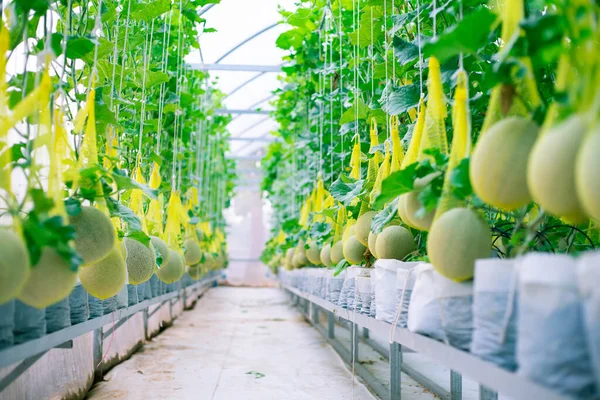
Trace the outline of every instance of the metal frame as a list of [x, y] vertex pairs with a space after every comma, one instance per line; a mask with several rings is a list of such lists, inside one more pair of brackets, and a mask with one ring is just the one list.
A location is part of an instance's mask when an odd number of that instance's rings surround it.
[[213, 112], [216, 114], [224, 115], [235, 114], [249, 114], [268, 115], [273, 111], [271, 110], [261, 110], [241, 109], [217, 109]]
[[277, 139], [272, 138], [262, 137], [230, 137], [226, 139], [229, 141], [233, 141], [252, 142], [273, 142]]
[[[191, 291], [198, 290], [202, 293], [220, 279], [218, 275], [200, 281], [187, 287], [149, 300], [145, 300], [133, 306], [118, 310], [111, 314], [89, 320], [23, 343], [8, 348], [0, 351], [0, 369], [11, 365], [23, 360], [22, 364], [31, 358], [40, 356], [54, 348], [62, 348], [65, 343], [89, 332], [94, 332], [94, 360], [98, 354], [100, 361], [102, 357], [102, 340], [105, 335], [112, 333], [112, 327], [105, 333], [102, 327], [115, 321], [115, 331], [129, 318], [138, 312], [146, 310], [152, 305], [161, 304], [181, 296], [183, 291]], [[96, 348], [100, 344], [100, 349]]]
[[266, 27], [252, 35], [247, 38], [235, 46], [225, 53], [220, 57], [219, 57], [215, 63], [217, 64], [225, 58], [250, 41], [273, 28], [279, 24], [278, 22], [275, 23]]
[[229, 93], [224, 96], [223, 99], [224, 99], [232, 95], [250, 83], [257, 79], [266, 74], [266, 72], [261, 72], [243, 82], [235, 88]]
[[263, 72], [278, 73], [282, 72], [282, 65], [251, 65], [235, 64], [195, 63], [191, 63], [187, 65], [191, 70], [212, 71], [225, 71], [248, 72]]
[[[389, 394], [383, 399], [397, 400], [401, 398], [399, 379], [401, 369], [405, 370], [400, 351], [408, 348], [444, 365], [451, 370], [451, 389], [449, 399], [457, 400], [462, 398], [462, 374], [479, 383], [480, 387], [480, 399], [492, 399], [497, 398], [497, 392], [515, 399], [522, 399], [567, 400], [567, 398], [524, 378], [481, 359], [471, 354], [424, 336], [411, 332], [406, 329], [397, 328], [393, 338], [394, 342], [390, 348], [390, 376], [392, 377]], [[354, 322], [357, 326], [365, 328], [387, 338], [391, 328], [391, 324], [360, 314], [356, 314], [316, 296], [302, 292], [295, 288], [285, 285], [281, 286], [292, 295], [295, 304], [301, 299], [307, 303], [311, 303], [330, 313], [328, 320], [329, 329], [328, 338], [335, 334], [332, 328], [331, 319], [338, 317], [343, 320]]]

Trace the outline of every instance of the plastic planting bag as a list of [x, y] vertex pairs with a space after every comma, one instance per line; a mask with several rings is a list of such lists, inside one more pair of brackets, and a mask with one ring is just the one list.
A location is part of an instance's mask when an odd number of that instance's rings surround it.
[[327, 300], [334, 304], [339, 304], [339, 300], [345, 279], [346, 271], [342, 271], [338, 276], [334, 276], [334, 271], [330, 269], [327, 279], [327, 291], [328, 295]]
[[159, 296], [159, 280], [156, 274], [150, 278], [150, 283], [152, 295], [153, 298]]
[[103, 306], [103, 301], [95, 297], [88, 293], [88, 297], [89, 317], [91, 319], [101, 317], [104, 315]]
[[412, 263], [412, 262], [400, 268], [396, 272], [395, 286], [396, 300], [396, 326], [403, 328], [407, 328], [408, 312], [409, 307], [416, 276], [415, 272], [415, 268], [419, 263]]
[[371, 305], [370, 309], [369, 314], [370, 317], [375, 318], [376, 316], [376, 312], [377, 308], [376, 303], [376, 293], [375, 295], [376, 283], [375, 275], [372, 270], [370, 279], [371, 291]]
[[30, 340], [40, 338], [46, 334], [46, 326], [45, 309], [38, 309], [27, 305], [18, 300], [15, 300], [15, 311], [14, 334], [14, 343], [18, 344], [26, 342]]
[[[356, 307], [356, 312], [362, 314], [369, 315], [371, 307], [372, 298], [371, 289], [371, 278], [363, 276], [356, 276], [356, 295], [358, 299]], [[359, 309], [358, 304], [361, 304]]]
[[374, 273], [375, 277], [375, 287], [376, 309], [377, 310], [376, 319], [391, 323], [393, 322], [396, 311], [397, 300], [396, 295], [396, 274], [399, 269], [406, 269], [415, 267], [418, 263], [410, 263], [389, 259], [388, 260], [380, 259], [376, 261]]
[[106, 315], [110, 314], [118, 309], [117, 299], [116, 295], [111, 297], [104, 300], [102, 300], [103, 310], [104, 315]]
[[583, 300], [585, 331], [585, 335], [588, 341], [588, 346], [595, 373], [596, 388], [600, 391], [600, 292], [597, 287], [600, 281], [600, 252], [596, 251], [585, 255], [579, 261], [579, 287]]
[[347, 269], [346, 276], [340, 297], [338, 305], [351, 311], [354, 310], [355, 301], [356, 297], [356, 276], [370, 276], [370, 269], [352, 266]]
[[88, 304], [88, 295], [85, 289], [82, 285], [78, 282], [69, 296], [69, 303], [71, 324], [73, 325], [81, 323], [87, 321], [90, 317], [90, 312]]
[[15, 318], [14, 316], [15, 306], [15, 302], [16, 301], [12, 300], [0, 305], [0, 350], [8, 347], [12, 346], [14, 342], [14, 338], [13, 334]]
[[415, 277], [415, 282], [410, 301], [407, 324], [408, 329], [412, 332], [428, 336], [434, 339], [442, 341], [445, 339], [445, 335], [440, 314], [440, 309], [435, 288], [435, 278], [438, 274], [431, 264], [426, 264], [422, 263], [417, 266], [414, 271]]
[[52, 333], [65, 328], [71, 326], [71, 319], [69, 298], [68, 297], [46, 308], [45, 313], [47, 333]]
[[144, 300], [148, 300], [152, 299], [152, 292], [151, 285], [149, 281], [148, 281], [144, 283]]
[[473, 303], [473, 285], [472, 281], [466, 282], [455, 282], [439, 274], [434, 274], [435, 289], [438, 299], [439, 311], [447, 343], [452, 346], [466, 351], [470, 350], [473, 330], [473, 315], [472, 311]]
[[519, 263], [519, 305], [517, 350], [518, 374], [566, 396], [582, 399], [598, 398], [588, 343], [585, 332], [584, 309], [578, 283], [578, 271], [580, 267], [574, 259], [566, 255], [532, 253], [522, 258]]
[[516, 354], [518, 306], [516, 271], [516, 261], [507, 259], [476, 260], [475, 271], [473, 309], [473, 336], [471, 346], [471, 352], [483, 359], [513, 372], [517, 369]]
[[128, 294], [128, 306], [133, 306], [137, 304], [138, 304], [139, 300], [138, 299], [138, 291], [136, 285], [131, 284], [127, 284]]

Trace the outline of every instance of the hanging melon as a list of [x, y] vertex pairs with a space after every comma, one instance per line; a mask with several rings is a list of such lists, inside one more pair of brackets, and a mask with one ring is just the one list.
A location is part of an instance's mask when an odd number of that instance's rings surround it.
[[465, 208], [454, 208], [444, 213], [435, 220], [432, 226], [427, 239], [427, 253], [433, 265], [438, 272], [448, 278], [457, 281], [463, 281], [473, 278], [475, 260], [489, 257], [491, 252], [492, 244], [491, 230], [475, 211]]
[[314, 265], [320, 265], [322, 264], [320, 256], [321, 250], [318, 245], [319, 244], [315, 241], [311, 241], [309, 245], [309, 247], [306, 251], [306, 256], [309, 262]]
[[287, 249], [285, 257], [285, 263], [284, 265], [286, 269], [290, 270], [294, 268], [293, 263], [294, 252], [294, 248], [290, 248], [288, 249]]
[[334, 265], [331, 259], [331, 253], [332, 247], [331, 243], [326, 243], [321, 250], [320, 255], [320, 259], [322, 264], [330, 268], [334, 266]]
[[30, 275], [30, 269], [29, 254], [23, 240], [16, 234], [6, 229], [0, 229], [0, 305], [15, 298], [21, 290]]
[[125, 238], [124, 241], [127, 251], [126, 261], [128, 273], [129, 283], [136, 285], [148, 281], [154, 273], [156, 260], [155, 253], [151, 245], [148, 247], [138, 241], [133, 239]]
[[589, 122], [584, 115], [574, 115], [547, 131], [536, 143], [531, 153], [527, 172], [528, 186], [534, 200], [546, 211], [571, 223], [580, 223], [586, 221], [587, 217], [577, 196], [575, 170], [576, 159], [589, 126]]
[[411, 232], [407, 229], [401, 226], [395, 225], [385, 227], [377, 237], [376, 244], [376, 253], [378, 258], [383, 259], [391, 259], [402, 260], [409, 254], [417, 249], [417, 245]]
[[365, 254], [366, 246], [362, 244], [356, 235], [352, 235], [344, 242], [343, 247], [343, 256], [350, 264], [355, 265], [360, 265], [365, 259], [364, 252]]
[[379, 258], [376, 252], [376, 243], [378, 235], [370, 231], [368, 237], [368, 246], [367, 246], [370, 252], [375, 258]]
[[176, 282], [182, 277], [185, 272], [185, 268], [183, 259], [181, 255], [174, 250], [170, 249], [170, 254], [166, 263], [156, 270], [156, 274], [159, 279], [163, 282], [169, 284]]
[[441, 173], [433, 173], [421, 178], [416, 179], [414, 183], [414, 190], [400, 196], [399, 203], [402, 202], [402, 210], [398, 212], [402, 212], [401, 218], [410, 226], [416, 229], [424, 231], [428, 231], [434, 218], [436, 211], [436, 209], [431, 210], [423, 216], [419, 216], [418, 212], [422, 207], [421, 203], [418, 198], [423, 189], [430, 184], [432, 180], [438, 177]]
[[120, 246], [114, 248], [109, 255], [100, 261], [91, 265], [79, 269], [78, 275], [82, 285], [88, 293], [97, 298], [102, 299], [106, 299], [116, 295], [123, 287], [127, 282], [127, 266], [120, 250]]
[[595, 220], [596, 222], [600, 222], [600, 131], [596, 129], [589, 134], [584, 141], [577, 157], [576, 166], [576, 185], [578, 198], [584, 210], [590, 218]]
[[81, 256], [85, 264], [91, 264], [101, 260], [111, 252], [114, 246], [116, 238], [114, 228], [110, 218], [97, 208], [93, 207], [82, 207], [81, 212], [75, 216], [70, 216], [69, 222], [75, 230], [75, 237], [74, 242], [76, 250]]
[[330, 257], [333, 265], [335, 266], [341, 262], [344, 259], [343, 248], [344, 245], [342, 240], [340, 240], [333, 245], [331, 250]]
[[[157, 263], [159, 267], [168, 263], [169, 262], [169, 258], [171, 254], [170, 250], [165, 242], [160, 238], [156, 236], [151, 236], [151, 242], [154, 249], [156, 253]], [[160, 256], [160, 263], [157, 261]], [[126, 258], [126, 253], [125, 256]]]
[[376, 211], [367, 211], [360, 216], [356, 221], [355, 228], [355, 234], [360, 243], [367, 247], [368, 244], [368, 239], [369, 233], [371, 229], [371, 225], [372, 221], [376, 214]]
[[200, 262], [202, 258], [202, 251], [198, 242], [194, 238], [188, 237], [183, 244], [185, 261], [186, 265], [194, 265]]
[[504, 210], [513, 210], [528, 204], [531, 200], [527, 182], [527, 166], [530, 155], [538, 135], [539, 128], [535, 123], [528, 119], [520, 117], [511, 117], [502, 120], [493, 125], [485, 134], [480, 137], [471, 158], [470, 169], [470, 177], [474, 192], [486, 203]]

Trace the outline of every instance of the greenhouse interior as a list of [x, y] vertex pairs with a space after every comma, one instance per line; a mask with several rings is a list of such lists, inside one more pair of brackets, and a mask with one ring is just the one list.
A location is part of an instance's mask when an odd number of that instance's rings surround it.
[[0, 400], [92, 399], [297, 400], [541, 400], [600, 400], [600, 1], [585, 0], [0, 0], [0, 396]]

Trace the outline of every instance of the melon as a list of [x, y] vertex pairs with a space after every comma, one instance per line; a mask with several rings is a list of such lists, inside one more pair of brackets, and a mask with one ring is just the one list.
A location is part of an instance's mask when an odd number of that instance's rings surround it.
[[197, 280], [201, 278], [203, 275], [204, 271], [202, 267], [202, 264], [198, 264], [191, 266], [187, 266], [187, 270], [188, 274], [193, 280]]
[[75, 248], [82, 258], [84, 264], [91, 264], [101, 260], [109, 254], [113, 249], [116, 240], [115, 229], [109, 217], [97, 208], [87, 206], [82, 208], [80, 213], [76, 216], [69, 216], [69, 222], [75, 229], [75, 237], [74, 242]]
[[330, 268], [334, 266], [334, 265], [331, 259], [331, 253], [332, 247], [331, 243], [328, 243], [322, 247], [320, 254], [320, 259], [322, 264]]
[[414, 226], [409, 218], [406, 207], [406, 196], [404, 195], [400, 195], [398, 199], [398, 215], [403, 223], [408, 226], [414, 229], [419, 229], [415, 226]]
[[6, 229], [0, 229], [0, 305], [15, 298], [25, 284], [30, 274], [30, 260], [28, 251], [23, 240], [13, 232]]
[[354, 235], [355, 235], [355, 231], [356, 225], [354, 220], [349, 220], [344, 230], [344, 232], [342, 236], [342, 241], [344, 242], [350, 237]]
[[22, 288], [17, 298], [24, 303], [35, 308], [45, 308], [67, 297], [71, 292], [77, 281], [77, 272], [72, 269], [70, 263], [61, 256], [55, 249], [48, 247], [44, 247], [41, 252], [41, 256], [38, 262], [31, 268], [31, 272], [25, 284]]
[[600, 130], [596, 130], [586, 137], [577, 157], [576, 168], [576, 183], [578, 198], [584, 210], [589, 217], [600, 223]]
[[364, 246], [368, 246], [368, 237], [371, 230], [371, 225], [372, 221], [376, 214], [376, 212], [372, 211], [367, 211], [358, 218], [355, 225], [355, 234], [357, 238]]
[[538, 136], [539, 128], [536, 123], [528, 119], [520, 117], [510, 117], [496, 123], [484, 134], [480, 137], [471, 157], [470, 166], [470, 178], [474, 192], [486, 203], [503, 210], [514, 210], [530, 203], [532, 199], [527, 183], [527, 166], [530, 154]]
[[135, 239], [125, 238], [124, 241], [127, 251], [126, 264], [127, 266], [129, 283], [136, 285], [145, 282], [150, 279], [154, 272], [156, 260], [155, 257], [155, 253], [151, 244], [149, 248]]
[[363, 244], [359, 240], [356, 235], [351, 235], [346, 241], [343, 246], [343, 253], [344, 257], [350, 264], [354, 265], [358, 265], [362, 263], [365, 259], [364, 253], [365, 253], [367, 247]]
[[184, 261], [181, 255], [177, 252], [171, 249], [168, 251], [170, 252], [167, 263], [164, 263], [161, 267], [156, 269], [156, 274], [159, 279], [163, 282], [169, 284], [173, 283], [179, 280], [183, 275], [185, 271]]
[[215, 258], [213, 254], [211, 253], [206, 253], [204, 256], [204, 266], [209, 270], [214, 268], [215, 264]]
[[343, 242], [344, 241], [340, 240], [333, 245], [330, 253], [330, 257], [333, 265], [336, 266], [344, 259], [343, 250]]
[[379, 259], [391, 259], [402, 260], [409, 254], [417, 249], [417, 246], [414, 238], [411, 232], [404, 227], [397, 225], [385, 227], [377, 237], [375, 249]]
[[369, 232], [368, 241], [368, 247], [371, 254], [376, 258], [378, 258], [376, 251], [376, 243], [378, 234], [372, 233], [374, 232]]
[[119, 248], [115, 247], [108, 256], [96, 263], [79, 269], [78, 275], [82, 285], [89, 294], [100, 299], [106, 299], [118, 294], [127, 282], [127, 266]]
[[122, 240], [118, 242], [119, 249], [123, 259], [125, 260], [127, 257], [127, 250], [124, 242]]
[[321, 265], [322, 263], [320, 257], [320, 255], [321, 251], [316, 241], [312, 241], [309, 245], [308, 251], [307, 249], [306, 252], [306, 256], [309, 262], [314, 265]]
[[581, 115], [574, 115], [547, 131], [537, 142], [532, 151], [528, 166], [528, 185], [533, 198], [542, 208], [549, 213], [562, 218], [569, 222], [574, 224], [586, 221], [587, 217], [577, 196], [575, 172], [576, 159], [589, 125], [585, 117]]
[[285, 268], [288, 270], [290, 270], [294, 268], [293, 263], [294, 252], [294, 248], [291, 248], [287, 249], [285, 257]]
[[308, 260], [306, 256], [306, 250], [304, 246], [304, 241], [302, 240], [301, 239], [296, 247], [295, 255], [296, 263], [297, 267], [301, 267], [306, 265], [308, 262]]
[[427, 239], [427, 252], [431, 262], [436, 270], [443, 276], [456, 281], [463, 281], [473, 278], [475, 260], [489, 257], [491, 253], [492, 243], [491, 229], [479, 216], [475, 211], [464, 208], [454, 208], [442, 214], [433, 223]]
[[[170, 255], [171, 254], [167, 244], [160, 238], [156, 236], [151, 236], [151, 242], [153, 246], [157, 256], [156, 263], [159, 267], [168, 263]], [[159, 256], [160, 258], [160, 264], [159, 261]]]
[[194, 265], [200, 262], [202, 258], [202, 251], [198, 241], [190, 237], [185, 240], [183, 244], [185, 261], [186, 265]]

